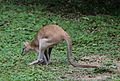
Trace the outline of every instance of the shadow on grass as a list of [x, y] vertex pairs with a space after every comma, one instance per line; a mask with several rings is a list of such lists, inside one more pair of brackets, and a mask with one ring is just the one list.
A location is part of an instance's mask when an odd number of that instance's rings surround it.
[[95, 15], [100, 14], [109, 15], [118, 16], [120, 15], [119, 11], [120, 13], [120, 1], [118, 0], [108, 0], [110, 1], [102, 0], [103, 1], [97, 0], [86, 0], [88, 1], [82, 0], [6, 0], [6, 2], [15, 3], [13, 4], [22, 5], [29, 6], [33, 5], [31, 6], [36, 6], [36, 8], [39, 8], [39, 5], [45, 6], [44, 7], [43, 11], [47, 11], [48, 13], [52, 13], [61, 15], [62, 17], [69, 18], [77, 18], [81, 16], [82, 15]]

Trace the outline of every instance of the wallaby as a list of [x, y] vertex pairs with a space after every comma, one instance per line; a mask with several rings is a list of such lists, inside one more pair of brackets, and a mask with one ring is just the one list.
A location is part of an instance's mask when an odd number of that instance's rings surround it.
[[67, 43], [67, 57], [70, 64], [75, 67], [90, 68], [97, 68], [97, 66], [87, 65], [80, 65], [77, 63], [73, 61], [72, 54], [72, 42], [70, 37], [62, 28], [57, 25], [53, 24], [48, 24], [50, 25], [46, 25], [41, 28], [37, 33], [34, 39], [30, 42], [26, 42], [24, 43], [24, 47], [22, 53], [24, 53], [24, 54], [30, 50], [30, 49], [34, 50], [38, 53], [38, 57], [37, 60], [34, 61], [29, 64], [31, 65], [44, 62], [44, 60], [46, 64], [49, 64], [50, 57], [51, 51], [54, 45], [59, 43], [61, 41], [65, 40]]

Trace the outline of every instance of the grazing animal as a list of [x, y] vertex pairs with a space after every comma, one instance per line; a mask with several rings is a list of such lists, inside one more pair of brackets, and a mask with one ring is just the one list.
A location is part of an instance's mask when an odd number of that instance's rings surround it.
[[70, 37], [62, 28], [57, 25], [53, 24], [48, 24], [50, 25], [46, 25], [41, 28], [37, 33], [34, 39], [30, 42], [26, 42], [24, 43], [24, 47], [22, 53], [23, 54], [24, 54], [30, 50], [30, 49], [34, 50], [38, 53], [38, 57], [37, 60], [34, 61], [29, 64], [31, 65], [46, 62], [44, 63], [49, 64], [51, 51], [52, 51], [53, 46], [57, 44], [61, 41], [65, 40], [67, 43], [67, 57], [70, 64], [75, 67], [91, 68], [97, 68], [97, 66], [87, 65], [81, 65], [73, 61], [72, 54], [72, 42]]

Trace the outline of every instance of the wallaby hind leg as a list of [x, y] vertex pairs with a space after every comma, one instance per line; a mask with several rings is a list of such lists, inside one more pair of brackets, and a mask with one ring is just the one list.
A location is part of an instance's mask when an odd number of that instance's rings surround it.
[[[41, 39], [43, 40], [39, 42], [42, 42], [41, 47], [42, 48], [47, 48], [45, 49], [41, 49], [42, 53], [41, 51], [42, 54], [39, 54], [43, 56], [41, 57], [42, 56], [38, 57], [43, 60], [42, 63], [43, 64], [44, 64], [48, 65], [50, 62], [50, 56], [52, 49], [52, 47], [48, 48], [46, 47], [52, 43], [49, 43], [50, 40], [48, 39]], [[40, 44], [39, 43], [39, 45], [40, 45]], [[40, 51], [40, 48], [39, 49]], [[41, 62], [40, 61], [40, 63], [41, 63]]]

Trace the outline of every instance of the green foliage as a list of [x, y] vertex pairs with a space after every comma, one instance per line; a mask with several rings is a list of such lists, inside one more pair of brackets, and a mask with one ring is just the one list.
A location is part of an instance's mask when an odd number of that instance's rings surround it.
[[[51, 81], [56, 80], [61, 80], [61, 78], [65, 80], [70, 80], [74, 77], [73, 76], [67, 77], [65, 77], [65, 75], [69, 75], [73, 73], [79, 73], [79, 75], [84, 75], [84, 69], [74, 69], [69, 66], [67, 62], [66, 53], [66, 47], [64, 42], [60, 44], [55, 47], [52, 53], [52, 64], [48, 65], [49, 66], [43, 65], [41, 65], [29, 66], [28, 63], [36, 58], [35, 52], [30, 52], [25, 56], [21, 56], [21, 50], [23, 46], [23, 42], [27, 40], [32, 40], [38, 29], [42, 27], [43, 24], [56, 22], [67, 31], [70, 35], [73, 41], [73, 56], [75, 56], [79, 60], [82, 56], [94, 54], [104, 54], [108, 55], [112, 59], [120, 60], [120, 17], [118, 16], [108, 16], [104, 15], [90, 16], [83, 16], [79, 17], [76, 19], [63, 19], [65, 18], [60, 16], [62, 15], [57, 15], [53, 13], [46, 10], [46, 6], [50, 6], [48, 5], [44, 5], [39, 3], [31, 2], [36, 0], [13, 0], [15, 1], [9, 0], [3, 0], [0, 4], [0, 81], [38, 81], [38, 80], [42, 81], [51, 80]], [[63, 3], [63, 0], [59, 0], [54, 2], [48, 3], [51, 1], [47, 0], [49, 1], [45, 3], [47, 4], [57, 4], [54, 6], [58, 9], [57, 11], [59, 12], [59, 8], [56, 7], [56, 6], [59, 2]], [[103, 68], [104, 69], [97, 70], [96, 73], [102, 73], [103, 71], [107, 71], [107, 70]], [[112, 63], [111, 61], [107, 61], [103, 63], [106, 65], [111, 65]], [[74, 1], [74, 4], [73, 4], [71, 0], [67, 0], [73, 5], [76, 3], [78, 4], [80, 2]], [[120, 78], [118, 74], [115, 74], [117, 75], [113, 77], [113, 79]], [[88, 10], [90, 9], [85, 9], [85, 13]], [[42, 1], [41, 0], [37, 1], [42, 3]], [[82, 10], [84, 10], [85, 7], [84, 6]], [[88, 70], [87, 70], [87, 72], [92, 72]], [[78, 6], [80, 5], [76, 5], [74, 6]], [[50, 8], [52, 8], [51, 5]], [[52, 21], [49, 20], [52, 19]]]
[[[37, 6], [38, 6], [42, 8], [43, 8], [42, 11], [46, 11], [61, 15], [62, 17], [69, 18], [78, 18], [82, 15], [93, 15], [102, 14], [111, 15], [118, 16], [120, 15], [119, 11], [120, 13], [120, 1], [118, 0], [3, 0], [0, 2], [10, 2], [8, 3], [12, 4], [10, 3], [24, 6], [31, 6], [31, 10], [35, 9], [37, 8], [33, 8]], [[23, 9], [26, 10], [25, 8], [28, 8], [26, 7]], [[44, 14], [46, 14], [45, 12]], [[42, 6], [39, 6], [40, 5]]]

